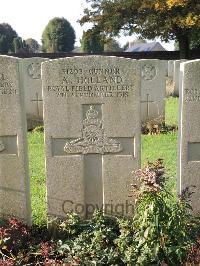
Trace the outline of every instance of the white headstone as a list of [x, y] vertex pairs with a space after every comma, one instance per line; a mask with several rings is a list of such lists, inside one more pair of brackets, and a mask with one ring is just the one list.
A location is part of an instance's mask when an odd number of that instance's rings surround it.
[[19, 59], [6, 56], [0, 56], [0, 217], [6, 218], [15, 216], [23, 220], [30, 225], [31, 221], [30, 190], [29, 182], [26, 132], [26, 119], [24, 107], [24, 99], [22, 87], [20, 83], [19, 72]]
[[159, 121], [163, 120], [165, 116], [165, 98], [166, 88], [167, 66], [167, 61], [154, 59], [154, 60], [144, 59], [140, 60], [141, 66], [141, 116], [142, 122], [144, 122], [155, 119]]
[[34, 58], [29, 58], [21, 59], [20, 62], [20, 69], [21, 79], [23, 84], [23, 88], [25, 92], [25, 103], [26, 107], [27, 123], [28, 129], [32, 129], [37, 126], [43, 124], [43, 108], [42, 91], [41, 70], [41, 63], [49, 59], [42, 58], [36, 57]]
[[180, 82], [180, 64], [187, 61], [188, 60], [183, 59], [181, 60], [175, 60], [174, 63], [174, 88], [173, 95], [175, 96], [179, 96], [179, 90], [181, 86], [179, 82]]
[[172, 80], [173, 79], [174, 73], [174, 60], [169, 60], [168, 63], [168, 78], [169, 76]]
[[173, 95], [175, 96], [179, 96], [179, 79], [180, 65], [181, 61], [179, 60], [175, 60], [174, 63], [174, 88]]
[[131, 171], [138, 169], [140, 165], [140, 96], [139, 87], [140, 71], [138, 61], [122, 58], [98, 56], [87, 56], [85, 57], [75, 57], [49, 61], [42, 64], [42, 76], [43, 84], [46, 160], [46, 168], [48, 211], [49, 215], [65, 216], [66, 212], [73, 211], [87, 217], [96, 208], [104, 208], [105, 213], [125, 215], [131, 212], [133, 206], [128, 206], [131, 180]]
[[183, 78], [182, 87], [180, 98], [180, 116], [179, 131], [180, 129], [179, 138], [179, 167], [178, 171], [179, 175], [178, 180], [178, 189], [179, 193], [189, 186], [196, 186], [196, 189], [192, 188], [195, 192], [192, 196], [191, 202], [193, 208], [196, 213], [200, 211], [200, 132], [200, 121], [199, 117], [200, 109], [200, 60], [196, 60], [181, 64]]

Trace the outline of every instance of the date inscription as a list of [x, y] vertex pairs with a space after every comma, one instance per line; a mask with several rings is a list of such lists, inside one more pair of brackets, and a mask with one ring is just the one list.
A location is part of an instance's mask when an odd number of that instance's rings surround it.
[[64, 98], [73, 97], [80, 97], [80, 98], [84, 97], [89, 98], [93, 97], [97, 98], [112, 97], [123, 98], [127, 98], [130, 94], [130, 92], [134, 90], [134, 84], [129, 84], [119, 68], [92, 68], [85, 70], [77, 68], [62, 69], [62, 77], [59, 84], [47, 86], [47, 91], [51, 94], [55, 94], [56, 97]]

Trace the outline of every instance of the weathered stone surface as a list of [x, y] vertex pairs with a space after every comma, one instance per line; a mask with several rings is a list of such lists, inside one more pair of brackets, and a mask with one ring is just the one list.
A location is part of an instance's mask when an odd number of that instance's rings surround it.
[[94, 209], [104, 207], [104, 212], [112, 214], [127, 214], [131, 212], [129, 201], [130, 186], [132, 182], [131, 171], [138, 169], [140, 165], [140, 91], [139, 84], [140, 70], [138, 61], [129, 59], [98, 56], [86, 56], [53, 60], [42, 64], [42, 70], [45, 128], [46, 162], [46, 170], [48, 205], [48, 215], [66, 216], [66, 212], [74, 211], [83, 216], [89, 216]]
[[175, 96], [179, 96], [179, 78], [180, 66], [181, 60], [175, 60], [174, 63], [174, 79], [173, 84], [174, 82], [174, 88], [173, 95]]
[[154, 60], [144, 59], [140, 60], [141, 68], [141, 117], [143, 123], [147, 121], [152, 120], [162, 121], [165, 116], [165, 94], [166, 88], [167, 66], [167, 61], [154, 59]]
[[24, 91], [25, 91], [25, 104], [26, 108], [27, 124], [28, 129], [32, 129], [36, 127], [36, 126], [43, 125], [43, 108], [42, 91], [41, 70], [41, 63], [48, 60], [48, 59], [36, 57], [34, 58], [29, 58], [21, 59], [20, 62], [20, 73]]
[[169, 60], [168, 63], [168, 73], [166, 83], [166, 96], [169, 97], [167, 96], [172, 96], [174, 92], [174, 60]]
[[195, 192], [192, 196], [191, 200], [192, 206], [195, 212], [200, 212], [200, 133], [200, 121], [199, 117], [200, 109], [200, 60], [196, 60], [194, 61], [190, 61], [181, 65], [183, 78], [182, 88], [180, 98], [180, 116], [179, 131], [180, 129], [179, 138], [179, 156], [178, 179], [178, 189], [179, 193], [187, 187], [190, 186], [197, 186], [194, 190]]
[[180, 64], [185, 62], [188, 60], [183, 59], [181, 60], [175, 60], [174, 63], [174, 79], [173, 84], [174, 82], [174, 88], [173, 95], [175, 96], [179, 96], [179, 92], [182, 85], [181, 86], [180, 81], [183, 79], [180, 79]]
[[173, 80], [174, 72], [174, 60], [169, 60], [168, 63], [168, 77], [172, 78]]
[[28, 164], [26, 133], [26, 120], [24, 106], [24, 97], [22, 88], [19, 77], [19, 61], [18, 59], [6, 56], [0, 56], [0, 131], [0, 217], [4, 217], [15, 216], [22, 219], [29, 224], [31, 223], [31, 217], [30, 194], [29, 187]]

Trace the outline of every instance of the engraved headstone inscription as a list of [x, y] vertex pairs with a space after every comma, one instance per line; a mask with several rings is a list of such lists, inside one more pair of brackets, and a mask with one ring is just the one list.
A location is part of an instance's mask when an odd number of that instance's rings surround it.
[[6, 218], [15, 216], [25, 221], [26, 223], [31, 224], [31, 217], [30, 194], [29, 187], [28, 162], [26, 136], [26, 119], [24, 107], [24, 98], [19, 76], [19, 59], [6, 56], [0, 56], [0, 131], [0, 217]]
[[152, 120], [160, 121], [164, 120], [165, 114], [165, 95], [166, 87], [167, 65], [168, 67], [167, 61], [161, 60], [157, 60], [143, 59], [140, 60], [141, 68], [141, 121], [144, 122]]
[[182, 89], [180, 92], [180, 103], [179, 140], [179, 149], [178, 172], [178, 191], [179, 193], [188, 187], [196, 193], [192, 194], [191, 201], [192, 206], [195, 213], [200, 213], [200, 133], [200, 120], [198, 114], [200, 111], [200, 60], [195, 60], [185, 63], [181, 64], [181, 68], [183, 68], [182, 74], [183, 78], [182, 83]]
[[27, 124], [28, 129], [32, 129], [37, 126], [42, 125], [43, 125], [43, 108], [42, 91], [41, 70], [41, 63], [49, 59], [42, 58], [36, 57], [34, 58], [29, 58], [21, 59], [20, 62], [20, 72], [23, 88], [25, 92], [25, 104], [26, 108]]
[[140, 70], [138, 61], [129, 59], [98, 56], [86, 56], [52, 60], [42, 64], [42, 74], [44, 109], [46, 160], [46, 169], [48, 212], [49, 216], [65, 216], [67, 212], [73, 211], [86, 218], [96, 209], [103, 209], [105, 213], [113, 215], [128, 215], [133, 209], [130, 197], [131, 171], [138, 169], [140, 165], [140, 97], [139, 86]]

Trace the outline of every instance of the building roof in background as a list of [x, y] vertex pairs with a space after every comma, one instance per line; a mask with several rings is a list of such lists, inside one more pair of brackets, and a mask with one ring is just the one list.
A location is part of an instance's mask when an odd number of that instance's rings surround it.
[[126, 48], [125, 52], [140, 52], [157, 51], [166, 51], [166, 49], [158, 42], [152, 42], [150, 43], [138, 43], [131, 45], [127, 50]]

